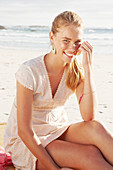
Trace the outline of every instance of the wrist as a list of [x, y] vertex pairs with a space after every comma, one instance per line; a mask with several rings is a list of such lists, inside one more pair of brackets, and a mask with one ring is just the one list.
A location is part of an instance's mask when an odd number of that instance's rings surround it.
[[90, 74], [92, 77], [93, 73], [93, 69], [91, 65], [87, 66], [84, 66], [84, 76], [87, 77], [88, 76], [89, 78]]

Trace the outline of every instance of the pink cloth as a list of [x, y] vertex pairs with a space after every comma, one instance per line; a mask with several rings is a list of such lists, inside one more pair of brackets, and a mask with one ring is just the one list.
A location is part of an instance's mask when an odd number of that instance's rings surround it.
[[12, 165], [11, 155], [10, 154], [5, 152], [4, 148], [0, 146], [0, 170], [6, 170], [6, 166], [8, 165]]

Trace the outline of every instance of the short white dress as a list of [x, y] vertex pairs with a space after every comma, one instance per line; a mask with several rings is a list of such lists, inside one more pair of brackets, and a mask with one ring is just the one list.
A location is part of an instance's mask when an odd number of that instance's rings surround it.
[[[15, 75], [17, 81], [27, 88], [33, 90], [33, 95], [32, 116], [32, 125], [36, 135], [40, 140], [43, 146], [44, 147], [45, 147], [51, 142], [56, 139], [64, 133], [69, 126], [67, 115], [65, 111], [64, 110], [64, 105], [69, 96], [73, 94], [73, 91], [66, 86], [66, 68], [64, 71], [62, 78], [55, 94], [53, 98], [49, 79], [48, 75], [44, 61], [44, 55], [43, 55], [23, 63], [18, 70]], [[16, 168], [16, 169], [27, 170], [35, 170], [36, 159], [37, 159], [29, 150], [23, 142], [18, 135], [17, 126], [17, 107], [16, 96], [14, 100], [14, 101], [8, 121], [5, 131], [4, 136], [4, 144], [6, 151], [11, 153], [13, 163]]]

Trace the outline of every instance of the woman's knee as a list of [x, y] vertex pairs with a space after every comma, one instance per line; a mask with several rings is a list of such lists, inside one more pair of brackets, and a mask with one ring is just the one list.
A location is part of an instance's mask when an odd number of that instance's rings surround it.
[[106, 132], [105, 128], [104, 127], [100, 122], [96, 120], [94, 120], [87, 122], [88, 124], [88, 130], [90, 134], [91, 134], [94, 139], [98, 136], [101, 135]]

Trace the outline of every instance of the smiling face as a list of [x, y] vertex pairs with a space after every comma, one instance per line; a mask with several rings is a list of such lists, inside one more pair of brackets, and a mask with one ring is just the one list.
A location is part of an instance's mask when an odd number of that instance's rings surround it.
[[55, 56], [56, 55], [58, 58], [59, 56], [62, 61], [66, 63], [70, 63], [73, 57], [73, 55], [76, 55], [79, 50], [80, 45], [82, 40], [83, 33], [83, 29], [80, 27], [78, 27], [74, 25], [69, 25], [67, 26], [63, 26], [59, 28], [58, 27], [58, 32], [55, 34], [54, 35], [51, 31], [50, 34], [50, 39], [54, 48], [55, 48], [56, 52]]

